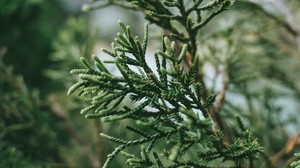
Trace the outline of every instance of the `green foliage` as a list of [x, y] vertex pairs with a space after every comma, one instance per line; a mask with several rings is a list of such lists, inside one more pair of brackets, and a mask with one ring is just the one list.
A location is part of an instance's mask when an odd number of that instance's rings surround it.
[[209, 21], [233, 4], [234, 0], [213, 0], [204, 2], [203, 0], [184, 1], [182, 0], [160, 0], [156, 1], [152, 0], [148, 1], [140, 0], [107, 0], [105, 4], [95, 5], [85, 5], [83, 9], [90, 10], [100, 8], [107, 5], [115, 5], [134, 10], [140, 11], [144, 13], [145, 17], [149, 22], [157, 25], [165, 30], [170, 32], [169, 36], [181, 42], [189, 45], [188, 50], [191, 52], [192, 56], [196, 55], [197, 45], [196, 37], [199, 30], [205, 26]]
[[44, 71], [46, 75], [51, 81], [51, 94], [47, 96], [48, 101], [55, 112], [60, 114], [58, 120], [55, 122], [63, 124], [65, 129], [71, 137], [73, 143], [64, 149], [63, 154], [67, 163], [67, 167], [98, 167], [102, 157], [102, 153], [99, 152], [100, 148], [98, 144], [100, 140], [90, 131], [100, 132], [102, 126], [96, 121], [92, 122], [81, 120], [81, 116], [76, 112], [85, 107], [86, 103], [81, 99], [77, 97], [67, 97], [65, 90], [78, 79], [70, 75], [68, 71], [65, 71], [66, 67], [70, 70], [81, 65], [80, 57], [84, 57], [89, 60], [91, 59], [91, 54], [93, 53], [96, 40], [98, 38], [98, 34], [94, 32], [89, 32], [88, 26], [89, 24], [86, 17], [82, 15], [78, 16], [70, 16], [58, 32], [58, 36], [54, 39], [52, 43], [54, 51], [51, 53], [50, 58], [53, 63]]
[[69, 137], [63, 136], [65, 132], [60, 130], [60, 124], [53, 125], [55, 119], [51, 117], [47, 107], [40, 106], [38, 95], [33, 92], [29, 91], [21, 78], [17, 77], [12, 74], [12, 68], [6, 66], [0, 61], [0, 90], [1, 94], [0, 99], [0, 131], [0, 161], [1, 159], [0, 167], [44, 167], [51, 166], [49, 167], [64, 166], [65, 164], [60, 154], [60, 150], [56, 146], [63, 145], [67, 145], [66, 140]]
[[[159, 26], [163, 31], [162, 43], [150, 39], [156, 35], [145, 30], [145, 37], [151, 37], [140, 40], [131, 35], [130, 30], [136, 30], [138, 26], [130, 29], [123, 25], [124, 31], [118, 35], [111, 50], [104, 50], [108, 55], [112, 55], [112, 59], [103, 61], [101, 56], [91, 60], [96, 35], [88, 34], [90, 24], [81, 18], [71, 18], [63, 25], [64, 14], [59, 3], [62, 1], [28, 0], [15, 1], [7, 0], [0, 0], [0, 109], [0, 167], [95, 167], [108, 154], [109, 167], [134, 167], [289, 167], [299, 167], [297, 156], [293, 158], [293, 153], [299, 151], [298, 135], [299, 127], [300, 78], [299, 80], [300, 64], [299, 54], [300, 48], [299, 9], [300, 1], [238, 0], [232, 5], [233, 1], [225, 0], [93, 0], [83, 8], [89, 10], [114, 5], [136, 11], [143, 14], [150, 24]], [[70, 76], [68, 71], [81, 65], [80, 57], [84, 57], [84, 69], [71, 71], [79, 74], [82, 79], [74, 93], [79, 93], [87, 102], [77, 97], [66, 98], [65, 89], [81, 78], [77, 76]], [[145, 56], [146, 50], [152, 52], [151, 44], [162, 44], [160, 50], [151, 55]], [[83, 120], [76, 112], [81, 110], [87, 118], [97, 117], [93, 122]], [[156, 68], [150, 68], [147, 56], [156, 60]], [[95, 131], [109, 141], [98, 144], [103, 138], [93, 137]], [[31, 91], [32, 87], [40, 89], [41, 96], [35, 91]], [[125, 162], [117, 157], [118, 153], [126, 158]], [[24, 77], [25, 85], [21, 77], [13, 75], [16, 72]], [[99, 124], [100, 119], [113, 122]], [[4, 66], [3, 61], [15, 68]], [[118, 72], [114, 73], [111, 67], [115, 68]], [[242, 117], [236, 122], [236, 116]]]
[[[12, 1], [0, 0], [0, 6], [5, 7], [0, 12], [0, 72], [0, 163], [0, 167], [22, 167], [26, 168], [37, 167], [87, 167], [92, 166], [82, 150], [73, 138], [68, 128], [74, 130], [77, 123], [86, 125], [81, 129], [76, 130], [79, 132], [86, 132], [93, 129], [93, 125], [79, 121], [72, 115], [72, 111], [76, 111], [85, 105], [77, 99], [66, 99], [65, 89], [71, 85], [70, 83], [76, 81], [64, 69], [67, 65], [71, 69], [80, 65], [79, 58], [84, 55], [90, 55], [95, 38], [90, 38], [85, 19], [70, 17], [63, 28], [59, 29], [61, 22], [64, 18], [64, 14], [58, 1], [31, 0], [17, 1]], [[3, 62], [10, 63], [11, 67], [6, 66]], [[88, 138], [93, 136], [86, 133]], [[72, 121], [66, 124], [65, 120]], [[20, 76], [13, 75], [17, 72]], [[33, 86], [37, 90], [32, 90]], [[52, 63], [50, 64], [49, 56]]]
[[[144, 38], [141, 43], [137, 37], [133, 37], [129, 27], [120, 22], [123, 33], [118, 33], [117, 37], [112, 44], [112, 50], [102, 49], [114, 59], [102, 61], [96, 56], [94, 58], [95, 65], [93, 67], [84, 57], [81, 60], [86, 69], [75, 69], [70, 72], [73, 74], [78, 74], [82, 81], [75, 84], [69, 89], [68, 94], [72, 94], [77, 91], [79, 96], [83, 96], [92, 104], [84, 109], [80, 112], [87, 118], [100, 118], [104, 121], [111, 121], [127, 119], [133, 119], [138, 124], [134, 127], [130, 126], [126, 126], [127, 129], [143, 137], [142, 138], [131, 140], [126, 140], [100, 133], [101, 136], [120, 144], [108, 157], [103, 167], [107, 167], [114, 157], [121, 152], [127, 156], [127, 162], [130, 166], [137, 167], [167, 167], [163, 164], [169, 164], [169, 167], [188, 166], [202, 167], [206, 162], [214, 160], [221, 157], [225, 160], [236, 160], [246, 158], [252, 159], [257, 153], [261, 152], [261, 148], [256, 141], [252, 141], [249, 135], [243, 140], [239, 139], [229, 147], [220, 147], [224, 143], [221, 135], [212, 131], [210, 119], [207, 110], [215, 100], [215, 96], [210, 97], [205, 101], [201, 101], [201, 84], [195, 78], [197, 75], [198, 61], [197, 57], [193, 59], [192, 66], [185, 73], [181, 63], [187, 51], [187, 45], [183, 45], [178, 55], [175, 53], [175, 42], [170, 41], [168, 37], [163, 37], [162, 42], [162, 49], [156, 52], [154, 55], [156, 62], [156, 71], [152, 70], [147, 63], [145, 58], [148, 39], [148, 25], [145, 25], [144, 34]], [[214, 142], [212, 146], [207, 146], [208, 151], [214, 149], [220, 153], [217, 157], [214, 153], [198, 154], [204, 161], [193, 161], [196, 160], [185, 156], [193, 146], [206, 144], [210, 142]], [[147, 149], [142, 148], [142, 157], [141, 159], [129, 154], [122, 152], [126, 148], [136, 145], [142, 145], [148, 143]], [[121, 75], [117, 76], [110, 73], [104, 64], [115, 64]], [[164, 139], [167, 147], [168, 148], [151, 150], [160, 139]], [[163, 157], [170, 163], [163, 163], [157, 153], [163, 153]], [[130, 99], [131, 105], [125, 105], [124, 99]], [[155, 160], [149, 160], [151, 152]], [[150, 129], [150, 132], [144, 133], [142, 130]], [[209, 157], [214, 154], [216, 157]]]
[[[142, 45], [137, 39], [132, 37], [129, 28], [122, 23], [120, 25], [124, 32], [123, 34], [119, 33], [115, 43], [112, 43], [113, 51], [102, 50], [110, 55], [115, 59], [103, 62], [114, 63], [123, 76], [114, 76], [108, 71], [102, 61], [95, 57], [95, 65], [98, 69], [94, 69], [85, 59], [81, 59], [87, 69], [75, 69], [70, 72], [78, 75], [83, 80], [72, 86], [67, 94], [71, 94], [78, 89], [80, 94], [90, 100], [91, 105], [80, 112], [88, 118], [101, 118], [105, 121], [111, 121], [129, 118], [134, 119], [142, 125], [151, 129], [156, 132], [151, 135], [142, 134], [143, 138], [131, 141], [127, 141], [101, 134], [103, 136], [111, 140], [122, 144], [111, 154], [104, 167], [109, 163], [112, 158], [122, 150], [129, 146], [142, 144], [148, 142], [155, 143], [156, 140], [163, 138], [169, 138], [174, 136], [181, 140], [174, 144], [174, 147], [178, 145], [188, 147], [200, 140], [196, 135], [202, 132], [200, 128], [209, 131], [209, 123], [205, 120], [200, 120], [195, 109], [204, 111], [204, 107], [196, 93], [200, 92], [199, 87], [194, 87], [200, 83], [194, 82], [195, 70], [197, 66], [197, 59], [195, 59], [194, 66], [183, 76], [183, 69], [180, 64], [182, 57], [176, 58], [174, 51], [174, 42], [170, 42], [168, 38], [163, 38], [163, 49], [156, 53], [157, 75], [151, 69], [146, 62], [145, 57], [147, 42], [147, 33], [148, 25], [145, 26], [145, 36]], [[136, 128], [126, 127], [131, 131], [140, 134], [143, 132]], [[123, 101], [127, 96], [133, 105], [124, 105]], [[138, 71], [134, 72], [129, 66], [137, 66]], [[190, 130], [190, 135], [186, 134], [183, 130]], [[183, 47], [181, 54], [185, 53], [185, 47]], [[147, 150], [149, 153], [152, 145], [150, 145]], [[167, 61], [170, 65], [168, 70]], [[187, 140], [182, 140], [184, 136]]]
[[37, 0], [24, 0], [20, 1], [0, 0], [0, 6], [4, 8], [0, 12], [0, 50], [5, 52], [6, 56], [3, 61], [9, 65], [14, 64], [14, 71], [19, 74], [23, 75], [25, 81], [30, 88], [35, 87], [45, 86], [48, 82], [43, 73], [43, 69], [51, 64], [48, 57], [52, 49], [51, 45], [53, 37], [55, 37], [57, 31], [60, 26], [64, 14], [59, 4], [58, 0], [51, 1]]
[[[300, 95], [299, 79], [300, 65], [299, 53], [300, 49], [299, 10], [300, 1], [239, 0], [235, 2], [227, 0], [95, 0], [85, 6], [86, 11], [111, 5], [115, 5], [142, 13], [150, 23], [163, 29], [163, 35], [160, 50], [149, 56], [153, 42], [148, 35], [156, 37], [145, 28], [144, 39], [140, 40], [132, 35], [130, 28], [121, 23], [122, 32], [118, 34], [111, 50], [103, 50], [113, 59], [103, 61], [101, 56], [91, 59], [96, 35], [88, 35], [89, 24], [82, 18], [69, 18], [65, 24], [60, 24], [64, 17], [58, 1], [30, 0], [14, 1], [0, 0], [0, 23], [0, 79], [0, 167], [85, 167], [98, 165], [107, 154], [107, 167], [132, 167], [285, 167], [299, 167], [299, 161], [292, 157], [294, 152], [299, 151], [298, 137], [292, 135], [299, 131], [299, 119], [298, 114]], [[66, 98], [65, 89], [79, 79], [82, 81], [72, 87], [74, 92], [87, 99], [86, 103], [77, 97]], [[68, 71], [81, 65], [80, 56], [85, 68], [71, 71], [79, 76], [70, 76]], [[97, 143], [103, 138], [93, 137], [94, 130], [107, 140], [102, 146]], [[96, 118], [92, 121], [82, 119], [75, 113], [81, 109], [86, 118]], [[153, 57], [156, 67], [150, 67], [147, 57]], [[39, 87], [42, 96], [27, 88]], [[21, 78], [14, 75], [13, 71], [24, 76], [25, 85]], [[112, 122], [99, 124], [99, 119]], [[119, 159], [119, 154], [125, 157], [126, 161], [121, 164], [123, 158]], [[15, 68], [6, 67], [3, 62], [10, 64]], [[236, 122], [236, 116], [242, 117]], [[117, 72], [113, 72], [111, 67], [115, 68]], [[260, 152], [262, 157], [256, 157]], [[230, 10], [223, 13], [230, 6]], [[93, 147], [88, 154], [89, 147]]]
[[[112, 154], [108, 156], [108, 162], [119, 152], [128, 158], [127, 163], [133, 167], [164, 167], [168, 165], [176, 167], [185, 165], [197, 167], [205, 166], [218, 167], [232, 166], [232, 162], [226, 162], [229, 160], [234, 162], [236, 167], [245, 167], [246, 163], [250, 167], [285, 167], [292, 152], [298, 150], [299, 146], [289, 144], [289, 150], [284, 146], [292, 129], [298, 129], [297, 106], [300, 98], [299, 79], [299, 71], [300, 31], [297, 25], [297, 18], [299, 2], [277, 1], [272, 2], [243, 0], [236, 2], [232, 9], [216, 18], [215, 17], [230, 6], [233, 1], [220, 0], [194, 1], [173, 0], [155, 1], [131, 0], [110, 0], [84, 6], [88, 10], [96, 9], [110, 5], [115, 5], [138, 11], [144, 14], [146, 19], [164, 30], [164, 39], [176, 41], [172, 44], [163, 40], [161, 51], [155, 52], [156, 66], [155, 76], [151, 77], [147, 74], [145, 66], [140, 58], [145, 48], [143, 43], [130, 36], [129, 28], [123, 27], [124, 34], [119, 33], [112, 47], [113, 51], [103, 50], [115, 59], [103, 62], [115, 65], [119, 69], [121, 76], [112, 75], [105, 69], [105, 65], [100, 62], [97, 69], [84, 60], [86, 70], [74, 70], [83, 81], [74, 85], [71, 89], [78, 89], [80, 95], [85, 95], [92, 105], [81, 111], [89, 118], [99, 117], [106, 121], [123, 119], [128, 117], [134, 120], [150, 116], [145, 115], [132, 117], [148, 110], [159, 113], [160, 109], [153, 107], [153, 92], [160, 91], [163, 99], [168, 100], [166, 107], [170, 108], [172, 104], [170, 100], [174, 100], [184, 106], [187, 111], [181, 111], [181, 107], [177, 109], [184, 119], [175, 121], [190, 129], [195, 124], [192, 116], [196, 114], [202, 114], [200, 121], [210, 116], [213, 124], [219, 126], [222, 132], [213, 132], [214, 129], [201, 133], [201, 142], [193, 144], [196, 148], [187, 150], [184, 155], [179, 153], [187, 148], [177, 145], [173, 146], [159, 141], [155, 143], [151, 152], [147, 153], [146, 144], [142, 144], [140, 156], [135, 153], [120, 151], [129, 146], [131, 141], [104, 134], [100, 134], [110, 140], [120, 144]], [[201, 103], [199, 107], [190, 109], [186, 108], [189, 101], [185, 102], [184, 98], [194, 99], [188, 90], [180, 88], [186, 85], [182, 79], [184, 75], [187, 80], [195, 62], [197, 67], [193, 78], [188, 86]], [[146, 138], [153, 135], [150, 128], [140, 128], [140, 124], [145, 122], [139, 122], [134, 127], [130, 125], [127, 129]], [[130, 89], [144, 89], [137, 96], [122, 92], [124, 85]], [[194, 157], [194, 150], [201, 160], [196, 165], [188, 160]], [[253, 161], [257, 154], [263, 152], [260, 144], [265, 147], [264, 152], [257, 162]], [[258, 137], [254, 141], [249, 131], [245, 130], [245, 126], [251, 128], [254, 137]], [[176, 88], [168, 82], [179, 78]], [[173, 55], [166, 54], [168, 44], [175, 50], [170, 50]], [[173, 68], [177, 59], [183, 61], [176, 64], [185, 68]], [[123, 102], [128, 99], [133, 101], [128, 108]], [[207, 67], [212, 67], [214, 75], [210, 77]], [[241, 120], [235, 121], [237, 115], [242, 116], [244, 127]], [[166, 80], [168, 91], [162, 90]], [[208, 97], [210, 92], [216, 92], [215, 96]], [[102, 87], [97, 88], [98, 82], [103, 82]], [[214, 17], [213, 25], [207, 23]], [[242, 132], [237, 128], [237, 124], [242, 128]], [[181, 137], [170, 138], [175, 141]], [[151, 93], [148, 97], [144, 92]], [[145, 79], [141, 83], [138, 79]], [[168, 63], [164, 64], [164, 58]], [[95, 95], [99, 96], [96, 101]]]
[[[288, 139], [299, 130], [298, 104], [299, 100], [299, 79], [297, 78], [300, 65], [299, 54], [297, 46], [292, 38], [296, 38], [290, 31], [286, 22], [280, 15], [285, 14], [276, 11], [274, 5], [278, 2], [271, 3], [271, 7], [275, 11], [269, 11], [266, 7], [264, 3], [256, 3], [245, 0], [246, 1], [237, 1], [229, 11], [227, 16], [232, 17], [230, 22], [223, 22], [222, 16], [218, 18], [215, 24], [207, 25], [204, 29], [206, 35], [203, 39], [199, 50], [202, 56], [200, 60], [213, 66], [216, 73], [225, 74], [225, 80], [230, 84], [226, 96], [228, 95], [221, 112], [222, 117], [227, 123], [234, 137], [240, 134], [235, 132], [236, 125], [235, 120], [236, 115], [241, 116], [246, 126], [251, 129], [254, 137], [257, 137], [258, 141], [265, 149], [264, 156], [256, 164], [257, 166], [265, 164], [266, 167], [286, 167], [293, 152], [299, 150], [299, 146], [295, 146], [294, 149], [278, 157], [285, 146]], [[293, 11], [291, 6], [298, 6], [299, 2], [295, 3], [286, 2], [285, 4], [289, 7], [293, 15], [289, 17], [297, 16], [299, 12]], [[270, 158], [276, 155], [276, 161], [270, 160], [266, 156]], [[217, 80], [217, 74], [211, 81]], [[285, 8], [281, 5], [279, 9]]]
[[298, 160], [292, 162], [290, 165], [291, 168], [299, 168], [300, 166], [300, 153], [296, 153], [295, 156], [296, 156]]
[[229, 145], [225, 145], [224, 143], [219, 143], [224, 141], [223, 133], [219, 132], [212, 136], [210, 141], [211, 141], [216, 150], [217, 151], [209, 151], [204, 153], [202, 152], [198, 153], [198, 156], [203, 160], [207, 162], [216, 159], [220, 158], [223, 160], [221, 161], [231, 160], [235, 162], [237, 167], [240, 167], [243, 160], [244, 159], [249, 159], [251, 163], [256, 155], [257, 157], [257, 153], [262, 153], [263, 149], [259, 144], [256, 139], [252, 141], [252, 136], [248, 129], [243, 132], [243, 137], [236, 140], [233, 144]]
[[64, 25], [58, 33], [57, 38], [53, 42], [53, 46], [54, 52], [50, 55], [50, 59], [53, 63], [45, 72], [46, 76], [53, 80], [55, 88], [56, 90], [58, 86], [64, 86], [62, 90], [70, 86], [75, 80], [69, 74], [65, 69], [67, 66], [70, 70], [77, 67], [82, 63], [78, 59], [83, 56], [90, 61], [93, 50], [93, 47], [97, 38], [97, 33], [89, 33], [88, 28], [88, 24], [87, 20], [82, 16], [80, 17], [71, 17], [67, 19]]
[[[83, 58], [81, 60], [85, 68], [72, 70], [71, 74], [77, 74], [81, 80], [69, 89], [68, 94], [72, 94], [76, 92], [91, 104], [80, 112], [87, 118], [100, 118], [104, 121], [115, 122], [119, 120], [132, 120], [137, 123], [125, 126], [127, 130], [142, 137], [131, 140], [116, 137], [101, 133], [102, 137], [119, 144], [112, 153], [108, 155], [103, 167], [108, 167], [109, 163], [120, 153], [127, 158], [126, 164], [133, 167], [216, 167], [222, 163], [222, 167], [231, 166], [245, 166], [247, 159], [249, 167], [253, 167], [253, 160], [263, 149], [256, 140], [252, 139], [251, 133], [242, 127], [243, 131], [238, 139], [231, 144], [227, 144], [222, 132], [212, 130], [212, 123], [220, 124], [215, 109], [212, 105], [215, 101], [216, 95], [208, 96], [204, 81], [200, 79], [199, 68], [203, 65], [199, 64], [199, 57], [197, 51], [197, 36], [199, 31], [213, 18], [231, 5], [233, 1], [211, 1], [202, 6], [203, 1], [193, 1], [188, 3], [181, 0], [176, 1], [108, 1], [104, 6], [112, 4], [135, 10], [139, 10], [143, 12], [148, 20], [164, 29], [168, 33], [162, 37], [161, 49], [154, 54], [156, 65], [156, 71], [152, 70], [146, 61], [146, 52], [148, 41], [148, 25], [146, 24], [144, 30], [144, 38], [141, 42], [137, 37], [133, 37], [129, 27], [120, 22], [120, 26], [123, 32], [118, 34], [112, 45], [112, 50], [102, 49], [105, 53], [111, 56], [112, 60], [101, 60], [94, 55], [94, 66], [87, 60]], [[140, 156], [126, 152], [126, 149], [137, 145], [141, 147]], [[120, 75], [112, 74], [107, 68], [106, 64], [111, 64], [117, 68]], [[101, 6], [85, 6], [85, 9], [101, 8]], [[184, 67], [184, 63], [188, 64], [188, 68]]]

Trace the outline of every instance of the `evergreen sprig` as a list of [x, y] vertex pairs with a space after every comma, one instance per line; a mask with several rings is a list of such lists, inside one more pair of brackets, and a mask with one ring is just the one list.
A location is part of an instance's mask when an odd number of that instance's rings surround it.
[[[123, 1], [109, 0], [108, 4], [114, 4], [136, 10], [140, 10], [144, 12], [148, 20], [171, 32], [168, 36], [163, 35], [161, 49], [154, 53], [155, 65], [155, 70], [151, 69], [146, 60], [146, 53], [148, 42], [148, 23], [144, 28], [144, 37], [142, 41], [132, 35], [130, 27], [121, 22], [119, 24], [122, 30], [111, 45], [111, 50], [103, 49], [104, 53], [110, 55], [112, 59], [103, 61], [94, 55], [94, 65], [90, 64], [85, 58], [80, 59], [86, 68], [72, 70], [71, 74], [77, 74], [81, 80], [69, 89], [68, 94], [76, 93], [85, 98], [91, 104], [80, 112], [87, 118], [101, 118], [102, 121], [131, 120], [136, 121], [135, 125], [126, 126], [127, 130], [137, 134], [140, 138], [128, 140], [101, 133], [102, 137], [119, 144], [112, 153], [108, 155], [103, 167], [106, 168], [117, 155], [121, 154], [127, 158], [127, 164], [134, 168], [151, 167], [163, 168], [168, 167], [209, 167], [209, 162], [220, 159], [227, 160], [232, 160], [238, 163], [246, 159], [252, 160], [262, 149], [256, 140], [252, 140], [249, 132], [245, 131], [244, 136], [231, 145], [224, 145], [223, 133], [212, 131], [212, 123], [208, 109], [217, 100], [215, 95], [203, 96], [203, 81], [198, 79], [199, 58], [196, 53], [196, 36], [199, 30], [218, 14], [226, 9], [234, 1], [228, 0], [214, 0], [204, 5], [202, 0], [194, 0], [189, 2], [181, 0], [152, 1], [134, 0]], [[136, 156], [123, 150], [133, 146], [141, 146], [141, 156]], [[111, 64], [118, 70], [119, 75], [113, 74], [106, 68], [106, 64]], [[188, 68], [183, 69], [183, 61], [189, 57]], [[180, 23], [181, 27], [174, 26], [174, 22]], [[159, 143], [164, 146], [160, 148], [154, 147]], [[202, 18], [202, 12], [206, 12], [206, 18]], [[198, 151], [198, 160], [195, 151]]]
[[[155, 72], [150, 68], [146, 61], [146, 50], [148, 38], [148, 25], [145, 25], [145, 36], [143, 42], [139, 42], [138, 37], [133, 37], [130, 31], [130, 27], [119, 23], [124, 33], [118, 33], [117, 37], [112, 45], [112, 50], [103, 49], [104, 52], [110, 55], [113, 59], [108, 61], [101, 61], [98, 57], [94, 56], [95, 66], [90, 65], [86, 59], [81, 60], [86, 69], [75, 69], [70, 72], [73, 74], [78, 74], [81, 80], [69, 89], [68, 94], [70, 95], [77, 91], [80, 96], [84, 96], [90, 101], [91, 105], [80, 111], [87, 118], [100, 118], [104, 121], [110, 121], [126, 119], [133, 119], [157, 133], [149, 134], [145, 133], [137, 128], [131, 126], [127, 126], [128, 130], [142, 136], [144, 138], [128, 141], [101, 133], [102, 136], [121, 145], [110, 155], [104, 167], [120, 152], [130, 146], [150, 143], [146, 151], [150, 153], [153, 143], [159, 139], [164, 138], [167, 140], [171, 137], [179, 140], [172, 142], [172, 153], [169, 157], [176, 161], [194, 144], [198, 142], [201, 138], [201, 132], [210, 132], [210, 120], [204, 109], [214, 102], [209, 98], [207, 102], [201, 103], [198, 92], [201, 92], [201, 87], [196, 86], [200, 84], [195, 81], [197, 63], [199, 59], [194, 59], [193, 65], [188, 72], [184, 72], [181, 62], [186, 51], [187, 45], [183, 45], [181, 52], [177, 56], [174, 47], [176, 43], [171, 41], [166, 37], [163, 38], [163, 49], [156, 52], [155, 56], [157, 68]], [[105, 66], [107, 63], [114, 64], [119, 71], [121, 75], [117, 76], [109, 72]], [[132, 104], [128, 105], [122, 102], [126, 99], [130, 99]], [[135, 71], [132, 66], [137, 67]], [[202, 114], [204, 119], [200, 119]], [[182, 148], [186, 150], [179, 150]]]
[[[131, 140], [126, 140], [101, 133], [101, 136], [114, 142], [120, 144], [108, 157], [104, 165], [105, 168], [120, 152], [124, 154], [123, 150], [132, 146], [149, 144], [147, 148], [142, 147], [142, 158], [126, 154], [128, 164], [134, 167], [162, 167], [191, 166], [202, 167], [207, 162], [220, 158], [227, 160], [241, 160], [247, 158], [253, 158], [262, 149], [256, 141], [251, 141], [251, 135], [244, 139], [239, 139], [229, 147], [223, 146], [224, 141], [222, 135], [211, 131], [211, 122], [209, 116], [206, 111], [214, 102], [215, 96], [208, 97], [205, 102], [201, 101], [199, 94], [201, 91], [200, 83], [195, 80], [197, 73], [198, 61], [197, 56], [193, 61], [191, 68], [186, 72], [184, 71], [181, 63], [186, 52], [187, 46], [185, 43], [178, 55], [176, 55], [174, 42], [163, 36], [162, 44], [163, 48], [154, 54], [156, 62], [156, 71], [151, 69], [146, 60], [146, 52], [148, 37], [148, 24], [145, 25], [143, 42], [140, 42], [137, 37], [132, 36], [129, 26], [125, 26], [122, 22], [118, 22], [123, 32], [117, 34], [117, 37], [112, 44], [112, 50], [103, 49], [103, 51], [112, 57], [112, 60], [101, 61], [98, 57], [94, 56], [94, 65], [91, 65], [86, 59], [82, 58], [81, 60], [85, 68], [72, 70], [71, 74], [78, 74], [81, 80], [70, 88], [68, 92], [69, 95], [77, 91], [79, 95], [84, 97], [92, 104], [81, 111], [87, 118], [100, 118], [104, 121], [111, 121], [127, 119], [132, 119], [136, 121], [137, 126], [126, 126], [127, 130], [135, 133], [142, 138]], [[202, 144], [204, 139], [213, 144], [210, 151], [202, 154], [198, 154], [202, 160], [197, 162], [186, 160], [185, 156], [194, 144]], [[170, 161], [167, 166], [161, 161], [153, 147], [153, 145], [161, 139], [163, 138], [168, 147], [160, 151], [166, 159]], [[105, 64], [113, 64], [119, 71], [121, 75], [114, 75], [107, 70]], [[124, 100], [129, 99], [131, 103], [125, 105]], [[150, 159], [150, 152], [154, 158], [153, 162]], [[150, 128], [150, 132], [141, 131]]]
[[295, 154], [295, 158], [296, 156], [297, 160], [293, 161], [290, 165], [291, 168], [300, 168], [300, 152], [296, 153]]
[[264, 150], [263, 149], [259, 144], [256, 139], [252, 140], [252, 136], [249, 130], [245, 130], [242, 137], [236, 140], [233, 144], [229, 145], [224, 144], [223, 133], [217, 131], [214, 135], [210, 136], [213, 148], [215, 149], [215, 151], [199, 152], [198, 155], [200, 159], [206, 162], [208, 162], [217, 159], [222, 159], [222, 161], [230, 160], [235, 162], [238, 167], [240, 167], [243, 159], [248, 159], [250, 162], [258, 156], [256, 155], [260, 153]]

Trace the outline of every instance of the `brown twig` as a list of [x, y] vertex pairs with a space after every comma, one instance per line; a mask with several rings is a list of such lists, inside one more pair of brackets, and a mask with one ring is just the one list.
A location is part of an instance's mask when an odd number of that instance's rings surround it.
[[270, 158], [271, 163], [274, 165], [275, 165], [275, 164], [279, 159], [280, 161], [280, 158], [287, 154], [289, 154], [294, 150], [297, 145], [298, 144], [299, 144], [300, 137], [300, 133], [299, 131], [296, 135], [291, 137], [288, 141], [285, 147], [281, 150], [271, 157]]
[[231, 143], [232, 141], [229, 131], [226, 124], [223, 121], [220, 115], [220, 111], [222, 110], [223, 105], [225, 101], [225, 96], [228, 89], [228, 81], [226, 73], [224, 68], [223, 67], [220, 71], [220, 72], [222, 79], [222, 87], [217, 96], [217, 99], [214, 105], [215, 106], [212, 106], [210, 110], [210, 114], [213, 118], [214, 116], [214, 121], [215, 121], [220, 130], [222, 130], [224, 134], [224, 138], [227, 143]]
[[95, 135], [96, 152], [96, 156], [98, 156], [99, 165], [102, 165], [103, 161], [102, 158], [103, 160], [103, 151], [104, 145], [101, 138], [99, 138], [99, 133], [102, 132], [102, 126], [100, 121], [98, 120], [96, 120], [94, 121], [95, 129], [96, 134], [95, 132], [96, 137]]
[[228, 89], [228, 81], [226, 76], [227, 76], [224, 69], [222, 69], [220, 73], [221, 73], [223, 79], [222, 80], [222, 86], [221, 90], [218, 95], [217, 100], [214, 106], [216, 111], [216, 112], [220, 112], [221, 110], [225, 100], [225, 96]]

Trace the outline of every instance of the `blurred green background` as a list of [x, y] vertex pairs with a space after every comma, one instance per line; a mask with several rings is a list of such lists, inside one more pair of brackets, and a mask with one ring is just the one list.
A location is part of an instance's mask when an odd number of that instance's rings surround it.
[[[77, 79], [69, 74], [70, 69], [81, 67], [79, 57], [85, 57], [89, 60], [96, 52], [101, 58], [100, 48], [109, 46], [118, 31], [117, 20], [121, 20], [132, 27], [136, 35], [142, 35], [144, 19], [142, 15], [137, 12], [130, 11], [117, 7], [111, 7], [86, 13], [81, 12], [81, 5], [91, 1], [54, 0], [50, 1], [42, 0], [0, 0], [0, 157], [0, 167], [28, 168], [35, 167], [99, 167], [109, 152], [114, 148], [114, 144], [99, 138], [99, 132], [109, 132], [113, 135], [129, 138], [135, 136], [124, 132], [121, 128], [127, 123], [102, 123], [97, 120], [88, 120], [79, 115], [79, 110], [86, 106], [85, 101], [75, 97], [67, 97], [66, 91]], [[236, 127], [235, 116], [240, 116], [245, 124], [254, 134], [265, 149], [265, 154], [255, 162], [258, 167], [285, 167], [294, 160], [293, 153], [299, 151], [300, 123], [300, 45], [300, 1], [296, 0], [238, 0], [230, 9], [207, 25], [199, 35], [200, 42], [199, 50], [206, 82], [211, 92], [220, 92], [220, 76], [221, 70], [225, 69], [228, 77], [229, 85], [224, 106], [221, 113], [223, 119], [229, 128]], [[151, 24], [150, 50], [156, 51], [158, 37], [162, 31]], [[112, 167], [125, 167], [121, 158], [114, 161]], [[232, 131], [231, 134], [234, 139], [238, 133]]]

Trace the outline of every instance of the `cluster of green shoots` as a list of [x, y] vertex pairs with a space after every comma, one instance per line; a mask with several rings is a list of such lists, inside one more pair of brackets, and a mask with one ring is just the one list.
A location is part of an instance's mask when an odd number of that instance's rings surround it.
[[[243, 165], [245, 160], [249, 160], [250, 167], [254, 158], [262, 149], [256, 140], [252, 139], [250, 132], [244, 129], [243, 136], [231, 144], [224, 143], [223, 132], [212, 130], [212, 120], [208, 111], [216, 99], [216, 95], [203, 96], [203, 81], [199, 80], [199, 59], [196, 53], [196, 37], [198, 30], [216, 15], [227, 8], [232, 2], [227, 0], [215, 0], [201, 7], [202, 0], [192, 1], [193, 5], [186, 9], [183, 0], [149, 1], [140, 0], [127, 3], [123, 1], [108, 1], [111, 3], [144, 11], [148, 20], [171, 32], [170, 36], [162, 35], [161, 48], [153, 55], [156, 69], [151, 69], [146, 60], [146, 52], [148, 44], [148, 23], [144, 28], [144, 36], [143, 40], [133, 36], [129, 27], [119, 21], [122, 32], [117, 34], [111, 50], [103, 49], [102, 51], [111, 56], [111, 60], [102, 60], [94, 55], [94, 65], [90, 64], [86, 59], [82, 58], [84, 69], [74, 69], [70, 73], [77, 74], [81, 80], [69, 89], [68, 94], [70, 95], [76, 92], [79, 96], [85, 97], [90, 105], [80, 111], [87, 118], [99, 118], [105, 122], [113, 122], [123, 120], [129, 120], [134, 121], [132, 125], [127, 125], [126, 129], [140, 136], [140, 138], [128, 140], [101, 133], [102, 137], [119, 144], [107, 157], [103, 167], [107, 168], [109, 164], [119, 153], [127, 158], [126, 163], [132, 167], [138, 168], [151, 167], [163, 168], [168, 167], [212, 167], [226, 162], [239, 166]], [[172, 21], [177, 21], [182, 24], [187, 33], [181, 33], [173, 26]], [[140, 146], [140, 155], [129, 153], [125, 150], [133, 146]], [[217, 7], [206, 19], [202, 20], [200, 11], [212, 10]], [[106, 64], [111, 64], [118, 70], [119, 76], [109, 71]], [[180, 14], [174, 14], [167, 8], [178, 8]], [[190, 17], [194, 12], [198, 24], [194, 23]], [[184, 63], [191, 62], [187, 68]], [[187, 57], [191, 57], [190, 61], [186, 61]]]

